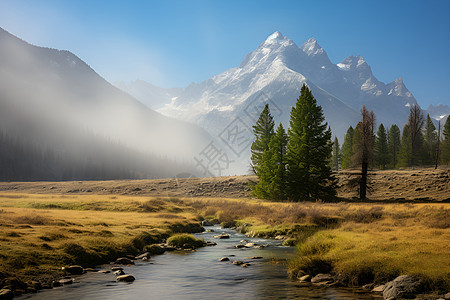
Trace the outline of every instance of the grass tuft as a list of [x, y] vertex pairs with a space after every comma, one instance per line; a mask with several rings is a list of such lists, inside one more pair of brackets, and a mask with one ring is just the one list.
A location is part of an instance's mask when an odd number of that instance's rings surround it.
[[189, 234], [177, 234], [172, 236], [167, 240], [167, 244], [168, 244], [173, 247], [186, 249], [189, 248], [195, 249], [201, 247], [205, 245], [205, 243], [202, 239], [198, 239], [193, 236]]

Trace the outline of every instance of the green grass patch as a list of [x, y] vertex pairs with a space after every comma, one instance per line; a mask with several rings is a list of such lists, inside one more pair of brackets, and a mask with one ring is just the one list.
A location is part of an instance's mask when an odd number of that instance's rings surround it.
[[167, 242], [169, 245], [177, 248], [181, 248], [185, 249], [190, 248], [195, 249], [204, 246], [205, 244], [204, 240], [195, 238], [195, 237], [189, 234], [175, 234], [168, 239]]

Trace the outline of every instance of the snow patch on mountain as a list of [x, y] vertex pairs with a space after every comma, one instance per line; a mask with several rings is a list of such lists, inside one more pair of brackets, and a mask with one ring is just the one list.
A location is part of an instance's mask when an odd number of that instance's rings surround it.
[[309, 56], [314, 56], [323, 54], [324, 52], [323, 48], [318, 44], [316, 39], [315, 38], [311, 38], [299, 48]]
[[404, 83], [402, 78], [401, 77], [390, 83], [386, 85], [386, 89], [388, 90], [388, 95], [392, 95], [400, 97], [414, 98], [412, 94], [406, 87]]
[[426, 110], [425, 109], [425, 113], [430, 115], [431, 118], [437, 121], [441, 120], [441, 124], [443, 124], [446, 120], [450, 114], [450, 108], [449, 106], [444, 104], [432, 105], [430, 104]]

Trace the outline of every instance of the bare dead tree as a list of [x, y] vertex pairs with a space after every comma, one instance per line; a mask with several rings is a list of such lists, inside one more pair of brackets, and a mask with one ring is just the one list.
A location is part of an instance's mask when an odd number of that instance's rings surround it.
[[369, 162], [372, 160], [374, 151], [374, 137], [375, 115], [372, 110], [369, 112], [364, 104], [361, 110], [362, 120], [357, 127], [359, 131], [359, 136], [354, 147], [355, 153], [353, 158], [356, 163], [361, 165], [361, 174], [359, 192], [361, 201], [362, 200], [366, 199], [367, 195], [368, 176], [368, 172]]
[[410, 164], [412, 166], [418, 163], [417, 159], [419, 155], [422, 140], [421, 131], [423, 127], [424, 123], [424, 117], [421, 109], [419, 105], [415, 104], [410, 107], [410, 113], [408, 119], [408, 123], [410, 130], [411, 153]]

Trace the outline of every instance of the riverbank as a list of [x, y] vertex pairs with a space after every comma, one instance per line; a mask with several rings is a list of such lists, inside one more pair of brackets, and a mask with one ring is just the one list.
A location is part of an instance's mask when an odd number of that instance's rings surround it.
[[80, 265], [86, 268], [113, 261], [122, 256], [135, 256], [141, 253], [146, 245], [165, 242], [172, 234], [185, 232], [192, 233], [203, 231], [200, 220], [185, 203], [177, 199], [142, 198], [125, 196], [83, 195], [57, 195], [10, 193], [0, 193], [0, 238], [1, 242], [0, 255], [0, 288], [7, 287], [15, 291], [16, 295], [27, 292], [32, 292], [37, 288], [52, 288], [52, 281], [57, 281], [67, 274], [60, 268], [70, 265]]
[[[252, 236], [281, 239], [287, 245], [297, 245], [299, 256], [288, 265], [292, 278], [297, 279], [305, 274], [314, 276], [320, 273], [331, 273], [341, 285], [370, 287], [383, 284], [401, 274], [415, 275], [421, 278], [428, 290], [441, 293], [449, 290], [450, 266], [450, 215], [448, 170], [383, 171], [376, 176], [383, 178], [385, 186], [376, 186], [371, 203], [358, 203], [353, 200], [345, 180], [353, 175], [341, 173], [340, 197], [348, 193], [347, 201], [336, 203], [281, 203], [247, 198], [249, 176], [193, 179], [175, 179], [142, 181], [0, 183], [0, 238], [2, 245], [0, 252], [0, 288], [10, 286], [18, 293], [33, 291], [37, 280], [41, 286], [50, 287], [50, 282], [64, 275], [60, 268], [75, 263], [87, 267], [111, 261], [121, 256], [139, 254], [147, 244], [163, 242], [175, 232], [196, 232], [202, 219], [216, 220], [226, 227], [236, 227], [240, 231]], [[244, 195], [237, 197], [211, 197], [210, 193], [220, 190], [219, 196]], [[162, 185], [156, 196], [152, 188]], [[186, 197], [170, 197], [170, 193], [181, 194]], [[168, 197], [161, 197], [160, 191], [167, 191]], [[207, 196], [189, 192], [195, 189]]]
[[424, 285], [424, 290], [442, 293], [449, 290], [450, 276], [450, 204], [384, 204], [350, 203], [284, 203], [241, 201], [212, 199], [194, 201], [193, 206], [208, 217], [219, 216], [221, 221], [232, 226], [232, 220], [238, 220], [235, 224], [239, 230], [253, 236], [282, 239], [289, 245], [296, 245], [298, 252], [297, 258], [291, 262], [289, 267], [292, 278], [297, 279], [306, 275], [315, 276], [322, 273], [335, 275], [334, 283], [343, 286], [365, 286], [369, 289], [384, 284], [400, 275], [406, 274], [420, 277]]

